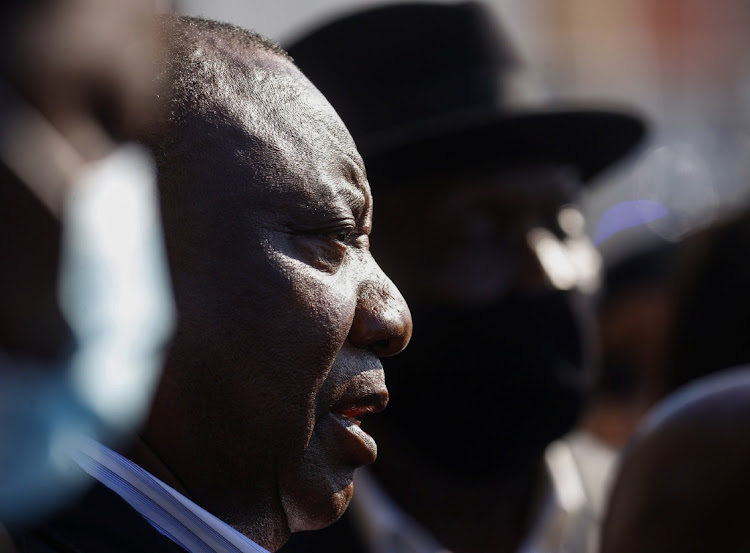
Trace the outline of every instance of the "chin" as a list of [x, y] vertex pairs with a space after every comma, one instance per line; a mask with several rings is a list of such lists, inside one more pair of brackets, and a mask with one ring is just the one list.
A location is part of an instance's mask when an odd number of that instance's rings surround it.
[[285, 510], [290, 531], [294, 532], [316, 530], [322, 529], [333, 523], [341, 517], [348, 506], [353, 494], [354, 485], [350, 480], [347, 485], [333, 493], [323, 494], [315, 494], [311, 492], [304, 494], [300, 494], [293, 500], [282, 500]]

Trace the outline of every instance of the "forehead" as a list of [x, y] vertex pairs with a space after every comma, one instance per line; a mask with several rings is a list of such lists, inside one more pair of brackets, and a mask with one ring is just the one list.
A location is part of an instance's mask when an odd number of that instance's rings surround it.
[[328, 102], [292, 63], [273, 53], [261, 51], [254, 53], [252, 60], [244, 63], [242, 69], [218, 80], [217, 110], [226, 114], [224, 124], [231, 127], [232, 142], [225, 145], [228, 153], [234, 156], [239, 165], [251, 169], [253, 176], [259, 177], [265, 186], [283, 196], [302, 195], [319, 202], [338, 200], [369, 204], [369, 189], [362, 160], [347, 129]]
[[237, 204], [256, 211], [274, 212], [294, 216], [296, 208], [332, 212], [355, 211], [370, 217], [371, 199], [363, 163], [347, 130], [329, 103], [292, 63], [274, 52], [241, 48], [216, 42], [200, 49], [201, 64], [195, 72], [200, 76], [187, 76], [200, 88], [189, 102], [184, 119], [179, 121], [172, 147], [175, 151], [170, 161], [172, 177], [163, 175], [164, 179], [175, 181], [180, 188], [195, 187], [194, 193], [205, 197], [208, 193], [215, 201], [236, 200], [227, 210], [227, 215], [238, 213]]

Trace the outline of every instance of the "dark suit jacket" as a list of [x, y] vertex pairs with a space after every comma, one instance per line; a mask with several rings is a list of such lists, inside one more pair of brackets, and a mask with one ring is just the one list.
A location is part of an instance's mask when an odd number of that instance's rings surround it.
[[143, 517], [116, 494], [97, 482], [82, 498], [44, 522], [30, 528], [8, 528], [10, 534], [18, 553], [186, 553], [183, 549], [153, 528]]

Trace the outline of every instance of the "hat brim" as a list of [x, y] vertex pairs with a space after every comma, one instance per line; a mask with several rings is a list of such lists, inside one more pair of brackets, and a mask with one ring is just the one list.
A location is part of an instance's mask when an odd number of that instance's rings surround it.
[[426, 122], [422, 124], [393, 130], [377, 136], [361, 137], [357, 144], [364, 158], [371, 183], [398, 182], [432, 176], [456, 176], [539, 163], [561, 163], [576, 168], [583, 182], [589, 182], [603, 171], [632, 153], [643, 140], [647, 130], [642, 118], [625, 111], [559, 108], [534, 111], [476, 113]]

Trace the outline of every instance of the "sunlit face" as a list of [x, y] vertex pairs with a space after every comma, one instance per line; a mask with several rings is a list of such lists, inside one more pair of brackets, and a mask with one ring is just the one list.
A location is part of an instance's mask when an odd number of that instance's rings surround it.
[[[547, 286], [548, 277], [530, 245], [529, 232], [535, 229], [545, 229], [558, 236], [565, 234], [560, 225], [560, 209], [574, 201], [580, 187], [574, 171], [562, 166], [531, 166], [521, 170], [500, 172], [472, 178], [434, 179], [424, 183], [411, 183], [382, 190], [379, 195], [376, 255], [408, 297], [426, 301], [477, 304], [499, 300], [512, 291], [539, 291]], [[419, 237], [419, 240], [403, 240], [404, 236]]]
[[[220, 75], [214, 114], [189, 121], [185, 157], [162, 173], [165, 190], [163, 212], [181, 322], [145, 438], [196, 502], [272, 550], [285, 541], [287, 531], [321, 528], [342, 514], [351, 496], [353, 469], [375, 460], [375, 444], [359, 427], [356, 417], [383, 408], [388, 398], [379, 357], [398, 353], [411, 335], [411, 320], [405, 301], [369, 254], [372, 201], [362, 162], [349, 135], [332, 108], [291, 63], [269, 53], [256, 53], [244, 75]], [[240, 85], [252, 79], [252, 92], [239, 96], [227, 87]]]

